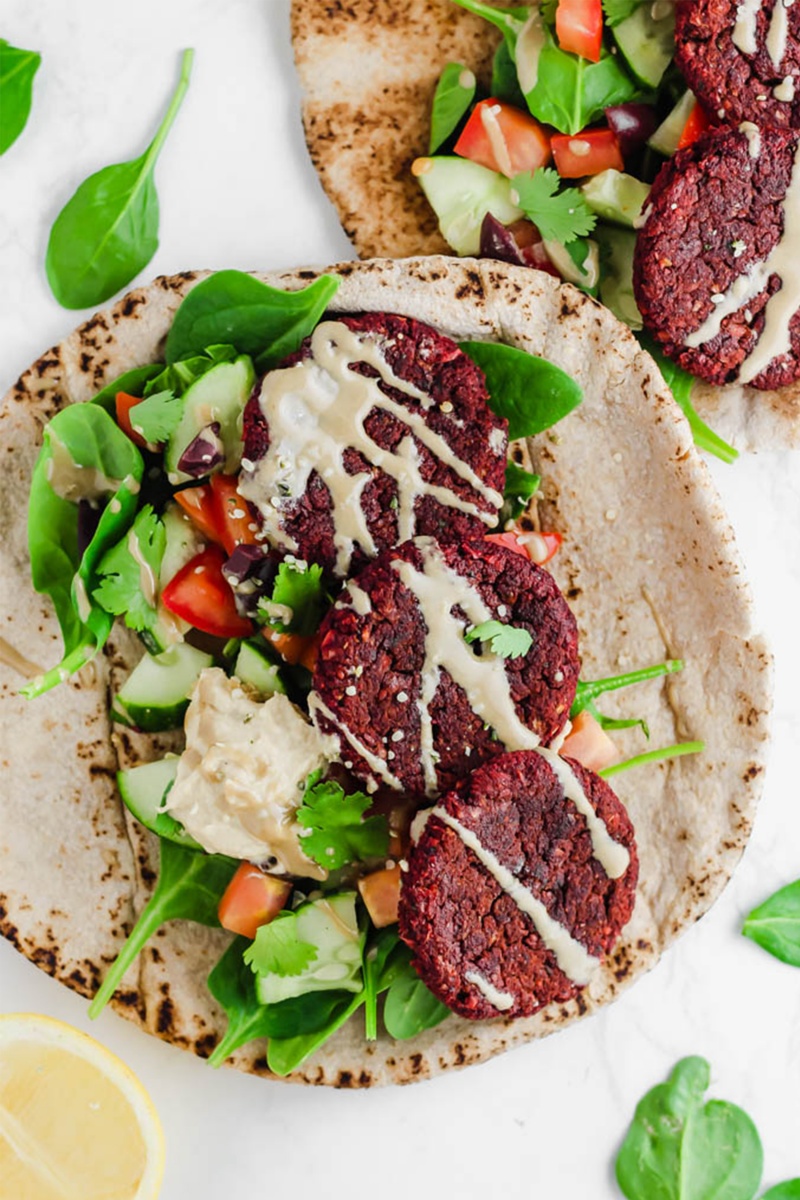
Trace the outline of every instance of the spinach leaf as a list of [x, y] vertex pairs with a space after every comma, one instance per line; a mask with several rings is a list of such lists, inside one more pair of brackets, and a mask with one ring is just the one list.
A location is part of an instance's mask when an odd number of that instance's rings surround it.
[[530, 472], [510, 459], [506, 465], [504, 491], [504, 502], [500, 517], [499, 525], [502, 530], [508, 521], [515, 521], [527, 507], [529, 501], [539, 488], [541, 477]]
[[675, 400], [686, 416], [690, 426], [694, 443], [699, 448], [730, 464], [738, 458], [738, 451], [716, 434], [699, 416], [691, 403], [691, 393], [696, 379], [670, 360], [663, 354], [655, 341], [645, 332], [636, 331], [635, 335], [644, 349], [652, 356]]
[[200, 353], [193, 353], [161, 368], [160, 372], [147, 383], [143, 394], [145, 398], [167, 391], [181, 396], [199, 379], [219, 363], [235, 361], [238, 356], [238, 352], [233, 345], [226, 344], [206, 346]]
[[107, 385], [92, 398], [91, 403], [105, 409], [110, 415], [114, 416], [116, 397], [119, 392], [137, 396], [143, 396], [147, 383], [163, 371], [163, 364], [149, 364], [141, 367], [134, 368], [124, 373]]
[[494, 55], [492, 69], [491, 92], [492, 96], [499, 100], [524, 110], [526, 106], [526, 101], [519, 84], [515, 61], [506, 41], [500, 42]]
[[749, 914], [744, 923], [742, 933], [780, 960], [793, 966], [800, 966], [800, 880], [780, 889]]
[[147, 942], [162, 924], [169, 920], [186, 919], [208, 926], [217, 927], [219, 923], [217, 915], [218, 904], [231, 878], [240, 865], [238, 861], [219, 855], [204, 854], [164, 839], [160, 841], [161, 860], [159, 877], [154, 891], [90, 1005], [89, 1014], [92, 1019], [100, 1014]]
[[338, 1030], [363, 1003], [364, 992], [362, 992], [349, 999], [343, 997], [333, 1008], [326, 1023], [316, 1031], [289, 1037], [271, 1037], [267, 1049], [267, 1063], [270, 1070], [280, 1076], [285, 1076], [295, 1069]]
[[4, 39], [0, 39], [0, 155], [4, 154], [16, 140], [25, 128], [31, 108], [33, 79], [41, 63], [41, 57], [37, 52], [20, 49], [12, 46]]
[[378, 931], [365, 950], [363, 965], [365, 1020], [365, 1036], [367, 1040], [375, 1040], [377, 1036], [377, 1001], [379, 994], [388, 989], [393, 981], [405, 968], [405, 961], [403, 955], [405, 948], [400, 941], [396, 927], [391, 926]]
[[630, 102], [641, 93], [641, 89], [627, 74], [615, 56], [603, 49], [599, 62], [595, 63], [560, 49], [550, 31], [543, 26], [544, 43], [539, 56], [536, 83], [525, 95], [529, 111], [541, 122], [555, 126], [561, 133], [576, 134], [592, 122], [604, 116], [604, 108]]
[[153, 176], [158, 157], [188, 88], [193, 51], [185, 50], [180, 78], [164, 118], [152, 142], [139, 158], [106, 167], [85, 180], [59, 214], [51, 230], [46, 256], [46, 271], [53, 294], [65, 308], [76, 309], [97, 305], [129, 283], [150, 261], [158, 247], [159, 204]]
[[495, 343], [470, 341], [461, 343], [461, 348], [484, 372], [490, 397], [490, 406], [496, 414], [509, 420], [509, 439], [533, 436], [550, 428], [581, 403], [584, 394], [578, 384], [560, 368], [546, 360], [509, 346]]
[[469, 108], [475, 96], [476, 88], [475, 74], [461, 63], [451, 62], [446, 65], [440, 77], [435, 91], [432, 109], [429, 153], [432, 154], [450, 137]]
[[[135, 516], [144, 463], [138, 450], [101, 406], [76, 403], [59, 412], [45, 428], [42, 447], [33, 474], [29, 503], [28, 538], [34, 590], [51, 596], [64, 639], [64, 656], [60, 664], [27, 685], [21, 693], [30, 699], [50, 689], [88, 662], [108, 637], [113, 619], [91, 598], [98, 581], [97, 567], [102, 556], [128, 530]], [[79, 500], [85, 497], [100, 505], [107, 499], [93, 537], [81, 556], [78, 543]]]
[[427, 1029], [434, 1027], [450, 1014], [450, 1010], [431, 993], [411, 965], [411, 952], [403, 946], [403, 953], [398, 953], [399, 962], [395, 964], [396, 975], [388, 989], [384, 1006], [383, 1020], [388, 1034], [398, 1040], [404, 1040], [415, 1036]]
[[320, 319], [339, 286], [339, 280], [332, 276], [322, 276], [300, 291], [289, 292], [273, 288], [242, 272], [227, 269], [214, 274], [193, 288], [177, 310], [166, 344], [166, 361], [172, 364], [217, 343], [232, 343], [239, 352], [257, 356], [256, 367], [263, 371], [296, 350]]
[[710, 1080], [709, 1064], [701, 1057], [682, 1059], [675, 1067], [668, 1082], [650, 1090], [638, 1104], [634, 1118], [616, 1161], [616, 1178], [623, 1193], [630, 1200], [702, 1200], [713, 1196], [717, 1200], [753, 1200], [761, 1177], [763, 1154], [759, 1136], [750, 1118], [738, 1106], [722, 1101], [702, 1101]]
[[761, 1200], [800, 1200], [800, 1177], [795, 1179], [783, 1182], [771, 1188], [762, 1196]]
[[531, 9], [526, 6], [506, 8], [496, 8], [479, 0], [453, 0], [456, 4], [475, 15], [483, 18], [492, 24], [502, 32], [506, 46], [513, 57], [518, 37], [529, 17]]

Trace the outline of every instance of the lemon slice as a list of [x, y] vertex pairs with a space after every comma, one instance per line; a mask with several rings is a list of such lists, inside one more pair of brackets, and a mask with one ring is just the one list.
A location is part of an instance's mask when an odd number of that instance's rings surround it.
[[37, 1014], [0, 1015], [0, 1200], [141, 1200], [155, 1200], [159, 1192], [164, 1162], [164, 1142], [159, 1118], [145, 1090], [125, 1064], [95, 1040], [63, 1023]]

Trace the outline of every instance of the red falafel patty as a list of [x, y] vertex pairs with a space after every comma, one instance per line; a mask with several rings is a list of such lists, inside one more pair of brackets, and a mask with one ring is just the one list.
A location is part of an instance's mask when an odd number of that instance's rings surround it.
[[735, 124], [746, 120], [761, 125], [800, 129], [800, 7], [784, 0], [746, 0], [682, 0], [676, 6], [675, 61], [693, 91], [714, 121]]
[[800, 377], [800, 154], [797, 134], [775, 129], [749, 127], [711, 132], [663, 166], [651, 190], [644, 224], [638, 234], [634, 262], [634, 291], [645, 326], [678, 365], [716, 385], [738, 382], [764, 389], [781, 387]]
[[633, 910], [638, 864], [633, 828], [624, 807], [604, 780], [572, 759], [559, 759], [552, 752], [523, 751], [505, 754], [480, 768], [429, 812], [424, 828], [408, 855], [400, 892], [399, 934], [414, 952], [413, 965], [432, 992], [459, 1015], [474, 1019], [527, 1016], [554, 1001], [567, 1001], [587, 984], [601, 957], [612, 948]]
[[420, 321], [392, 314], [375, 313], [324, 320], [294, 356], [259, 381], [244, 413], [244, 457], [240, 492], [257, 509], [263, 528], [277, 546], [344, 578], [386, 549], [421, 533], [443, 539], [479, 536], [495, 523], [502, 503], [507, 446], [507, 422], [490, 412], [484, 375], [453, 341]]
[[[508, 748], [529, 748], [548, 743], [563, 729], [574, 698], [579, 670], [576, 622], [551, 575], [522, 556], [487, 540], [440, 544], [431, 538], [419, 538], [386, 552], [349, 584], [322, 623], [320, 648], [308, 708], [321, 733], [338, 735], [344, 765], [372, 788], [380, 784], [419, 795], [436, 796], [481, 763]], [[513, 641], [511, 647], [477, 638], [470, 643], [465, 634], [491, 620], [492, 628]], [[519, 650], [519, 657], [503, 657], [491, 648]]]

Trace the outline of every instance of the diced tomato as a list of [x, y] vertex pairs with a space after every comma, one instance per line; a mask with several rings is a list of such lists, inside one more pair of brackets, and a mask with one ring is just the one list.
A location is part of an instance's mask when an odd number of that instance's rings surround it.
[[358, 880], [358, 888], [373, 924], [379, 929], [398, 922], [398, 908], [402, 874], [399, 866], [394, 866], [373, 872]]
[[699, 102], [695, 102], [678, 141], [678, 149], [683, 149], [693, 144], [710, 126], [710, 121], [705, 111]]
[[607, 129], [586, 130], [576, 135], [557, 134], [552, 136], [551, 143], [556, 168], [561, 178], [575, 178], [594, 175], [611, 168], [624, 171], [624, 163], [616, 136], [612, 130]]
[[190, 517], [193, 523], [203, 535], [213, 542], [221, 542], [221, 537], [213, 494], [208, 483], [174, 492], [174, 499]]
[[601, 54], [603, 23], [603, 17], [601, 0], [558, 0], [556, 11], [556, 35], [561, 50], [576, 54], [595, 63], [599, 61]]
[[486, 535], [487, 539], [504, 546], [508, 549], [525, 556], [538, 565], [543, 565], [551, 560], [562, 544], [563, 540], [562, 535], [556, 532], [518, 530]]
[[507, 227], [509, 233], [513, 239], [522, 257], [527, 265], [560, 278], [559, 273], [553, 264], [547, 253], [540, 233], [535, 224], [526, 218], [522, 218]]
[[132, 427], [130, 415], [131, 409], [143, 399], [123, 392], [117, 392], [115, 400], [116, 420], [118, 425], [127, 436], [138, 446], [143, 449], [147, 448], [148, 444], [141, 434], [137, 433]]
[[253, 631], [253, 623], [237, 612], [233, 593], [221, 570], [227, 558], [220, 546], [211, 545], [193, 558], [167, 583], [161, 594], [162, 602], [167, 609], [187, 621], [197, 629], [215, 636], [227, 638], [248, 637]]
[[588, 769], [597, 772], [619, 760], [619, 753], [614, 743], [591, 713], [585, 710], [575, 717], [570, 732], [563, 742], [560, 752], [563, 756], [572, 757]]
[[262, 634], [275, 648], [285, 661], [293, 665], [300, 664], [313, 671], [319, 651], [319, 636], [316, 634], [312, 636], [304, 636], [292, 633], [282, 633], [265, 626], [262, 630]]
[[547, 164], [551, 157], [548, 134], [533, 117], [512, 106], [489, 98], [476, 105], [455, 146], [455, 153], [509, 177], [524, 171], [532, 171]]
[[256, 523], [244, 499], [239, 495], [237, 488], [239, 480], [237, 476], [215, 474], [210, 477], [211, 507], [218, 536], [216, 538], [230, 555], [237, 544], [258, 544], [255, 535], [258, 530]]
[[233, 876], [220, 901], [218, 908], [218, 918], [223, 928], [251, 939], [255, 938], [258, 928], [272, 921], [283, 908], [292, 890], [291, 882], [265, 874], [257, 867], [244, 861]]

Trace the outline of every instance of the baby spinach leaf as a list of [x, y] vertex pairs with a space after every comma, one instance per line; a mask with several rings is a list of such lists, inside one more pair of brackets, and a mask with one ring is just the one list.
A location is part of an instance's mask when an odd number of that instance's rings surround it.
[[541, 477], [530, 472], [510, 459], [506, 466], [504, 490], [504, 503], [501, 511], [499, 525], [501, 529], [505, 527], [506, 522], [516, 520], [526, 508], [531, 498], [539, 488]]
[[432, 108], [429, 153], [434, 154], [439, 147], [450, 137], [469, 108], [475, 96], [476, 88], [475, 74], [461, 63], [451, 62], [446, 65], [437, 83]]
[[450, 1014], [450, 1010], [432, 994], [411, 966], [410, 951], [406, 951], [406, 960], [402, 971], [398, 967], [397, 974], [388, 989], [384, 1006], [383, 1019], [387, 1032], [396, 1040], [404, 1040], [415, 1036], [427, 1029], [434, 1027]]
[[239, 355], [234, 346], [227, 344], [207, 346], [201, 353], [194, 353], [160, 369], [159, 373], [147, 383], [143, 393], [145, 398], [167, 391], [181, 396], [199, 379], [219, 363], [234, 362]]
[[550, 31], [543, 25], [542, 32], [544, 43], [539, 55], [536, 83], [525, 95], [529, 111], [541, 122], [555, 126], [561, 133], [576, 134], [592, 122], [604, 116], [604, 108], [630, 102], [640, 94], [641, 89], [627, 74], [615, 56], [603, 49], [599, 62], [595, 63], [560, 49]]
[[[113, 619], [91, 597], [98, 582], [97, 567], [104, 553], [118, 541], [134, 520], [144, 463], [138, 450], [101, 406], [74, 404], [59, 412], [45, 428], [42, 447], [33, 474], [29, 504], [28, 537], [33, 585], [36, 591], [51, 596], [65, 642], [62, 662], [21, 690], [29, 700], [49, 690], [88, 662], [108, 637]], [[96, 529], [82, 556], [78, 547], [79, 501], [86, 498], [103, 507]]]
[[800, 1178], [796, 1178], [776, 1185], [763, 1194], [760, 1200], [800, 1200]]
[[239, 863], [225, 856], [203, 854], [163, 839], [159, 842], [161, 859], [159, 877], [154, 891], [90, 1005], [89, 1016], [93, 1018], [99, 1016], [145, 945], [163, 923], [175, 919], [187, 919], [211, 927], [219, 926], [217, 914], [218, 904]]
[[144, 394], [147, 383], [162, 372], [163, 364], [149, 364], [125, 372], [102, 389], [92, 398], [91, 403], [100, 406], [113, 416], [115, 412], [115, 404], [117, 393], [123, 392], [129, 395], [140, 396]]
[[612, 28], [628, 18], [632, 15], [644, 0], [602, 0], [602, 7], [607, 25]]
[[689, 423], [695, 445], [699, 448], [730, 464], [738, 458], [738, 451], [715, 433], [698, 415], [691, 402], [691, 393], [696, 379], [665, 356], [650, 335], [642, 331], [636, 331], [635, 335], [642, 346], [653, 358], [676, 402], [682, 410]]
[[[562, 243], [566, 246], [592, 231], [597, 220], [578, 188], [561, 188], [561, 179], [553, 168], [539, 168], [535, 171], [518, 174], [512, 180], [512, 187], [518, 204], [525, 214], [537, 227], [543, 239]], [[585, 260], [588, 247], [582, 246], [577, 253], [580, 259], [576, 264], [580, 270]]]
[[295, 1069], [338, 1030], [363, 1003], [363, 991], [351, 998], [340, 998], [336, 1004], [331, 1006], [330, 1014], [325, 1024], [315, 1031], [290, 1037], [270, 1037], [267, 1048], [267, 1063], [270, 1070], [280, 1076], [285, 1076]]
[[761, 1177], [764, 1155], [758, 1134], [748, 1115], [731, 1103], [713, 1100], [702, 1103], [710, 1080], [709, 1064], [701, 1057], [682, 1059], [675, 1067], [668, 1082], [650, 1090], [638, 1104], [634, 1118], [616, 1161], [616, 1178], [627, 1200], [735, 1200], [753, 1200]]
[[491, 87], [491, 93], [494, 98], [524, 110], [527, 105], [519, 84], [515, 61], [506, 41], [504, 40], [499, 43], [493, 59]]
[[406, 968], [407, 956], [406, 947], [401, 942], [395, 925], [377, 931], [365, 950], [363, 965], [365, 1020], [365, 1036], [367, 1040], [375, 1040], [377, 1036], [377, 999]]
[[156, 162], [188, 88], [194, 51], [185, 50], [183, 57], [180, 79], [164, 118], [152, 142], [141, 156], [133, 160], [106, 167], [85, 180], [59, 214], [51, 230], [46, 256], [46, 271], [54, 296], [65, 308], [76, 309], [97, 305], [129, 283], [150, 261], [158, 247], [159, 204], [153, 177]]
[[453, 0], [461, 7], [477, 16], [482, 17], [501, 31], [508, 49], [513, 55], [517, 40], [530, 14], [530, 9], [526, 6], [522, 6], [506, 8], [497, 8], [477, 0]]
[[33, 80], [41, 62], [41, 56], [36, 52], [13, 47], [4, 39], [0, 39], [0, 155], [4, 154], [24, 130], [31, 109]]
[[508, 420], [510, 440], [533, 436], [550, 428], [581, 403], [583, 394], [579, 385], [560, 368], [546, 360], [509, 346], [496, 343], [471, 341], [461, 343], [461, 348], [484, 372], [490, 397], [490, 406], [496, 414]]
[[800, 880], [780, 889], [749, 914], [744, 923], [742, 933], [780, 960], [793, 966], [800, 966]]
[[242, 272], [228, 270], [215, 273], [192, 289], [177, 310], [166, 344], [166, 361], [172, 364], [217, 343], [232, 343], [239, 352], [257, 356], [256, 365], [259, 370], [265, 370], [296, 350], [319, 321], [339, 286], [339, 279], [332, 276], [321, 276], [302, 290], [291, 292], [273, 288]]

